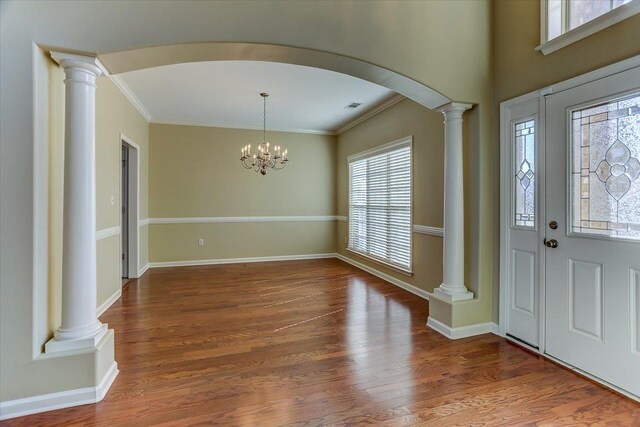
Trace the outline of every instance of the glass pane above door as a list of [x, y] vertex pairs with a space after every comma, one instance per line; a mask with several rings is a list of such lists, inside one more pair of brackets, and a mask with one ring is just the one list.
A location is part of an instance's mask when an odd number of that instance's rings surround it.
[[572, 231], [576, 233], [601, 235], [617, 238], [640, 240], [640, 93], [631, 95], [571, 112], [571, 176]]
[[514, 224], [517, 226], [528, 227], [535, 227], [536, 194], [535, 153], [535, 121], [532, 119], [521, 122], [515, 122], [514, 127], [514, 179], [513, 183], [514, 187]]

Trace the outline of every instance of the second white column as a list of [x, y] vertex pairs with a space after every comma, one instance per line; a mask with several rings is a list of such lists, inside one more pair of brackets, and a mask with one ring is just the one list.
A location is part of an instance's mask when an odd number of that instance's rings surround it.
[[464, 112], [473, 105], [453, 102], [438, 109], [444, 114], [445, 134], [445, 172], [444, 195], [444, 237], [443, 260], [443, 283], [433, 292], [438, 296], [449, 301], [473, 299], [473, 293], [469, 291], [464, 284], [465, 265], [464, 260], [464, 207], [463, 164], [463, 148], [462, 117]]

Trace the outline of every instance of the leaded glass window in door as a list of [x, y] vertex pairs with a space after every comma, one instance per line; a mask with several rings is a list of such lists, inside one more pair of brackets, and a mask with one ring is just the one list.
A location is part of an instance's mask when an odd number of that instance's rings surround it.
[[572, 139], [571, 143], [572, 161], [571, 203], [572, 207], [572, 231], [578, 233], [603, 235], [611, 237], [640, 240], [640, 92], [629, 96], [571, 112], [571, 121]]
[[515, 215], [514, 222], [515, 226], [535, 227], [536, 192], [535, 153], [535, 121], [532, 119], [515, 123], [514, 128], [514, 205], [514, 211]]

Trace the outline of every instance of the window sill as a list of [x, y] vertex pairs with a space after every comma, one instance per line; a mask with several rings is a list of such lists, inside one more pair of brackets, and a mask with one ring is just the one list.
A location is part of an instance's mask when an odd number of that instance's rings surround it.
[[546, 55], [558, 50], [626, 19], [640, 12], [640, 1], [632, 1], [608, 12], [586, 23], [550, 40], [543, 42], [534, 49]]
[[376, 258], [367, 255], [361, 252], [356, 251], [351, 249], [347, 247], [346, 250], [350, 253], [356, 255], [374, 263], [394, 271], [405, 275], [410, 277], [414, 275], [412, 270], [406, 270], [394, 265], [385, 262]]

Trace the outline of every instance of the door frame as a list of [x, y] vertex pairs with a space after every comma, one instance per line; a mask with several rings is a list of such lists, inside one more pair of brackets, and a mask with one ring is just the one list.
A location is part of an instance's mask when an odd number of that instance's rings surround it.
[[625, 60], [546, 87], [500, 103], [500, 262], [499, 291], [499, 334], [509, 340], [551, 360], [637, 401], [638, 398], [619, 388], [551, 356], [546, 353], [545, 320], [545, 257], [541, 256], [539, 262], [540, 287], [537, 303], [539, 307], [539, 348], [536, 349], [506, 335], [508, 320], [510, 258], [509, 254], [511, 221], [511, 189], [512, 183], [510, 174], [511, 164], [510, 146], [511, 142], [511, 111], [514, 107], [527, 103], [537, 103], [538, 115], [537, 132], [538, 136], [536, 149], [539, 174], [537, 203], [540, 207], [540, 216], [538, 220], [538, 242], [540, 249], [540, 254], [544, 254], [546, 249], [543, 243], [546, 232], [546, 212], [545, 199], [546, 193], [545, 170], [545, 127], [546, 107], [545, 96], [554, 94], [602, 79], [640, 66], [640, 54]]
[[[133, 140], [120, 132], [120, 145], [126, 144], [129, 148], [128, 181], [128, 249], [127, 253], [128, 273], [128, 278], [138, 278], [140, 269], [139, 260], [140, 245], [139, 218], [140, 192], [140, 147]], [[123, 237], [121, 233], [119, 248], [122, 248], [122, 243]], [[122, 182], [120, 188], [120, 192], [122, 193]], [[122, 277], [122, 270], [119, 275]], [[121, 200], [123, 196], [120, 193]], [[120, 270], [122, 265], [120, 262]], [[122, 167], [120, 162], [120, 168]], [[120, 224], [122, 230], [122, 224]]]

